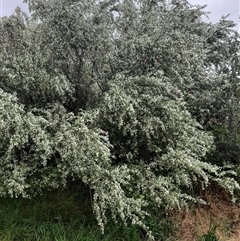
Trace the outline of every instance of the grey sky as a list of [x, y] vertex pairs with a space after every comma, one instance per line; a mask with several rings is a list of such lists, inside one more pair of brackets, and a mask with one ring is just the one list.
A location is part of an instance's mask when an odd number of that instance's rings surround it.
[[4, 16], [8, 16], [14, 13], [14, 11], [17, 6], [21, 7], [22, 10], [28, 12], [28, 5], [25, 3], [23, 3], [23, 0], [0, 0], [2, 7], [1, 12], [3, 17]]
[[[204, 21], [215, 23], [223, 16], [230, 14], [230, 15], [228, 18], [228, 19], [233, 21], [238, 24], [239, 24], [240, 3], [240, 0], [189, 0], [190, 3], [194, 5], [206, 5], [207, 3], [207, 8], [206, 6], [205, 10], [211, 12], [209, 15], [209, 19], [205, 19], [204, 17]], [[235, 28], [238, 29], [239, 31], [239, 28]]]
[[[239, 14], [240, 10], [239, 3], [240, 0], [190, 0], [188, 1], [192, 4], [196, 4], [203, 5], [207, 4], [206, 11], [208, 11], [212, 13], [209, 15], [210, 19], [209, 20], [205, 19], [203, 20], [215, 23], [224, 15], [230, 14], [230, 15], [229, 19], [232, 20], [237, 23], [239, 22], [238, 17], [239, 19]], [[17, 6], [20, 6], [22, 10], [26, 11], [27, 13], [28, 9], [28, 8], [27, 4], [23, 3], [23, 0], [0, 0], [2, 6], [1, 10], [2, 16], [8, 15], [8, 16], [12, 14]]]

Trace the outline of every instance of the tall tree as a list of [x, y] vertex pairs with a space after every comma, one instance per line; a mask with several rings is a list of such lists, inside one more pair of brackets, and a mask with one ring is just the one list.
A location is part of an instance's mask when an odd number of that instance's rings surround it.
[[[176, 205], [180, 207], [190, 201], [201, 201], [188, 192], [197, 182], [205, 186], [215, 180], [233, 194], [234, 189], [240, 187], [232, 177], [235, 173], [207, 162], [207, 154], [214, 151], [213, 122], [229, 131], [232, 123], [231, 114], [235, 113], [239, 103], [238, 78], [239, 64], [239, 35], [231, 31], [232, 23], [223, 19], [216, 25], [204, 23], [201, 19], [205, 8], [191, 5], [185, 0], [157, 0], [153, 1], [137, 0], [74, 1], [70, 0], [26, 0], [32, 13], [29, 18], [18, 9], [13, 16], [2, 18], [0, 26], [1, 35], [0, 44], [0, 128], [1, 143], [0, 162], [1, 169], [0, 195], [27, 196], [48, 187], [55, 188], [66, 185], [69, 179], [81, 180], [94, 190], [94, 210], [102, 230], [109, 218], [109, 212], [114, 219], [120, 218], [125, 223], [137, 224], [149, 231], [144, 222], [152, 207], [169, 208]], [[215, 140], [222, 136], [215, 133]]]

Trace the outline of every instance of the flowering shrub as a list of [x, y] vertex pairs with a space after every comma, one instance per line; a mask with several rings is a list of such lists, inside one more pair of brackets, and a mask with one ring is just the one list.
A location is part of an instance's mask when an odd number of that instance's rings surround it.
[[[220, 147], [228, 138], [228, 130], [237, 128], [238, 118], [225, 126], [227, 130], [222, 139], [212, 138], [212, 129], [207, 127], [212, 119], [220, 122], [228, 116], [233, 102], [238, 109], [239, 100], [237, 72], [239, 68], [239, 36], [228, 29], [235, 25], [222, 19], [218, 25], [207, 24], [202, 21], [203, 7], [190, 5], [186, 0], [176, 1], [117, 1], [25, 0], [33, 14], [28, 18], [19, 8], [12, 16], [0, 19], [0, 179], [0, 195], [5, 195], [30, 197], [44, 188], [56, 188], [67, 185], [70, 179], [81, 180], [93, 190], [93, 208], [102, 231], [110, 218], [117, 220], [121, 219], [125, 224], [139, 225], [151, 234], [144, 221], [147, 215], [151, 215], [151, 207], [169, 208], [186, 205], [188, 201], [204, 202], [190, 192], [196, 183], [203, 188], [213, 181], [219, 183], [231, 193], [239, 186], [233, 177], [234, 171], [211, 164], [205, 157], [208, 152], [214, 153], [215, 143]], [[237, 135], [232, 142], [238, 139]]]
[[[98, 178], [99, 171], [110, 167], [110, 155], [108, 138], [104, 132], [98, 129], [89, 129], [85, 123], [86, 119], [84, 115], [74, 116], [70, 113], [66, 113], [63, 107], [57, 105], [45, 110], [37, 109], [33, 109], [27, 113], [24, 109], [24, 106], [17, 103], [17, 98], [9, 94], [5, 93], [1, 90], [0, 93], [0, 105], [1, 111], [0, 115], [1, 125], [0, 133], [1, 139], [1, 186], [0, 184], [1, 195], [9, 194], [14, 197], [19, 195], [26, 196], [45, 187], [49, 187], [56, 188], [66, 184], [68, 177], [80, 178], [87, 183], [94, 183], [94, 180]], [[91, 121], [88, 117], [86, 121]]]
[[[101, 105], [99, 108], [98, 122], [102, 129], [109, 133], [110, 142], [113, 146], [112, 153], [115, 157], [112, 164], [117, 167], [125, 168], [125, 172], [121, 173], [128, 175], [128, 181], [123, 183], [119, 182], [122, 186], [127, 196], [133, 199], [139, 199], [143, 201], [143, 208], [153, 205], [159, 207], [169, 208], [177, 206], [181, 207], [186, 204], [188, 200], [195, 201], [202, 201], [197, 198], [193, 197], [186, 191], [194, 187], [197, 182], [201, 182], [203, 186], [207, 186], [212, 179], [227, 189], [233, 194], [233, 190], [238, 187], [237, 182], [232, 179], [227, 177], [229, 173], [222, 171], [220, 167], [208, 163], [204, 161], [204, 157], [208, 151], [214, 148], [213, 143], [213, 136], [205, 131], [201, 127], [186, 109], [186, 104], [183, 100], [183, 96], [181, 92], [171, 85], [170, 81], [159, 73], [154, 77], [140, 77], [130, 78], [120, 74], [110, 85], [110, 89], [105, 95]], [[126, 215], [121, 215], [122, 218], [126, 218]], [[123, 198], [120, 204], [124, 203]], [[121, 204], [118, 208], [121, 210]]]

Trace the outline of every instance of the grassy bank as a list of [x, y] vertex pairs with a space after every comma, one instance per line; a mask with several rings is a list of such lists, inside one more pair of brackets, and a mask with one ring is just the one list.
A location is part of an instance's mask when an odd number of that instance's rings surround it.
[[[44, 195], [35, 197], [31, 200], [23, 199], [0, 198], [0, 241], [101, 241], [134, 241], [147, 240], [147, 237], [136, 227], [127, 227], [111, 222], [107, 225], [105, 235], [101, 234], [91, 208], [91, 202], [89, 198], [89, 190], [76, 188], [69, 190], [60, 190], [52, 192], [45, 192]], [[163, 220], [158, 216], [149, 218], [148, 222], [157, 238], [160, 240], [173, 240], [172, 235], [175, 229], [175, 227], [171, 221]], [[82, 194], [78, 190], [83, 190]]]
[[[92, 212], [90, 196], [87, 188], [78, 186], [67, 190], [59, 190], [50, 192], [46, 191], [43, 195], [37, 196], [30, 200], [21, 198], [17, 199], [5, 198], [0, 198], [0, 241], [101, 241], [146, 241], [147, 239], [143, 232], [136, 227], [125, 227], [122, 225], [111, 222], [107, 225], [105, 235], [101, 234], [94, 216]], [[207, 233], [212, 226], [214, 229], [219, 241], [240, 241], [240, 207], [236, 204], [232, 204], [229, 195], [219, 187], [211, 186], [200, 194], [209, 204], [193, 206], [187, 211], [173, 211], [167, 218], [161, 214], [154, 216], [148, 218], [148, 224], [153, 231], [157, 241], [200, 241], [203, 235]]]

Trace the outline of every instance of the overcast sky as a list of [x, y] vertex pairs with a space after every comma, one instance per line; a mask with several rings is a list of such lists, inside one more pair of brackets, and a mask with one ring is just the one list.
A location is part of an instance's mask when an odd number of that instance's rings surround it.
[[[230, 14], [230, 15], [229, 19], [235, 21], [233, 22], [239, 23], [238, 17], [239, 19], [240, 5], [240, 0], [189, 0], [190, 4], [203, 5], [207, 4], [206, 11], [208, 11], [212, 13], [209, 15], [210, 19], [209, 20], [205, 20], [210, 22], [215, 23], [224, 15]], [[18, 6], [20, 6], [22, 10], [27, 11], [28, 11], [28, 7], [27, 4], [23, 3], [23, 0], [0, 0], [1, 5], [0, 8], [0, 12], [1, 16], [10, 15], [14, 12], [14, 9]]]
[[[239, 24], [240, 3], [240, 0], [189, 0], [190, 3], [196, 5], [207, 5], [206, 10], [207, 11], [211, 12], [211, 14], [209, 14], [209, 19], [205, 19], [203, 20], [208, 21], [214, 23], [215, 23], [223, 16], [229, 14], [231, 15], [227, 18]], [[235, 28], [238, 29], [239, 31], [239, 28]]]

